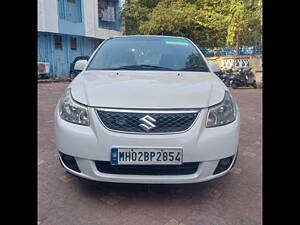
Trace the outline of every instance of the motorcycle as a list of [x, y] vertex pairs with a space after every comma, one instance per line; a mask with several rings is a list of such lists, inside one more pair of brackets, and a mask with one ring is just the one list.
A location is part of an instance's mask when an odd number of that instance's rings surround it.
[[227, 87], [230, 87], [231, 86], [231, 82], [233, 74], [233, 72], [232, 68], [227, 70], [226, 70], [222, 72], [222, 73], [219, 77]]
[[235, 74], [235, 75], [231, 77], [231, 82], [230, 80], [231, 87], [235, 89], [235, 88], [242, 87], [247, 87], [251, 86], [255, 88], [257, 88], [256, 81], [254, 77], [254, 75], [250, 68], [242, 68], [236, 73]]

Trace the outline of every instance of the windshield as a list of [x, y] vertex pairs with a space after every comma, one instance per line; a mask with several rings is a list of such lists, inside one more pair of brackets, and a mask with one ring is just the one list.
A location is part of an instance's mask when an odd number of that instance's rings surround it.
[[126, 37], [118, 38], [119, 37], [110, 39], [103, 44], [93, 58], [87, 68], [87, 70], [153, 70], [176, 71], [190, 71], [209, 72], [209, 70], [200, 54], [189, 40], [177, 38], [153, 37]]

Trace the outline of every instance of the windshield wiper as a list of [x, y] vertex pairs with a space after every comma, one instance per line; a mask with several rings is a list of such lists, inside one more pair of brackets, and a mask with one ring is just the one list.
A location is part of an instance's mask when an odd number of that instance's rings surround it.
[[153, 70], [151, 69], [160, 70], [172, 70], [173, 72], [173, 69], [165, 67], [150, 65], [129, 65], [127, 66], [123, 66], [112, 68], [104, 68], [101, 70]]
[[171, 71], [175, 70], [167, 67], [165, 67], [152, 65], [148, 65], [142, 64], [143, 65], [138, 65], [138, 67], [147, 68], [152, 69], [167, 70], [173, 70]]
[[181, 71], [192, 71], [205, 72], [209, 72], [207, 68], [208, 67], [202, 66], [195, 66], [191, 67], [187, 67], [179, 69]]

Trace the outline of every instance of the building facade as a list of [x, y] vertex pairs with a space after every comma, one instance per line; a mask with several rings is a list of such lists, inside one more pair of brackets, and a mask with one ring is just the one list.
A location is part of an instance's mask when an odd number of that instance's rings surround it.
[[114, 36], [121, 35], [121, 7], [122, 1], [116, 0], [38, 0], [38, 62], [45, 62], [49, 63], [50, 76], [55, 77], [69, 75], [70, 65], [77, 56], [90, 56], [98, 45], [105, 39]]

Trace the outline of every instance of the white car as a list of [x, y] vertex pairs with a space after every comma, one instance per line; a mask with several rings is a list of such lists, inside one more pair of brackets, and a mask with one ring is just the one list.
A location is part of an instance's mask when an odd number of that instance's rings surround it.
[[105, 40], [95, 51], [88, 61], [82, 60], [76, 62], [75, 70], [83, 70], [70, 84], [59, 101], [55, 110], [55, 126], [56, 142], [60, 161], [63, 167], [69, 172], [80, 177], [97, 181], [127, 183], [192, 183], [205, 181], [217, 178], [227, 173], [233, 167], [237, 157], [239, 141], [240, 114], [236, 103], [229, 91], [220, 79], [216, 76], [201, 52], [193, 42], [186, 38], [163, 36], [144, 36], [140, 35], [113, 37]]

